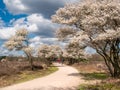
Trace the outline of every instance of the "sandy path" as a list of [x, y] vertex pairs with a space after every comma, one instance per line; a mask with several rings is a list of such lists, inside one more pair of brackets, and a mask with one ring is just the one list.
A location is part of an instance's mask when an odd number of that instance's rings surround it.
[[58, 66], [59, 70], [54, 73], [44, 77], [36, 79], [22, 83], [10, 86], [9, 86], [5, 88], [0, 89], [1, 90], [76, 90], [75, 87], [76, 87], [84, 80], [80, 79], [79, 74], [79, 73], [75, 68], [68, 66], [62, 66], [59, 64], [55, 64]]

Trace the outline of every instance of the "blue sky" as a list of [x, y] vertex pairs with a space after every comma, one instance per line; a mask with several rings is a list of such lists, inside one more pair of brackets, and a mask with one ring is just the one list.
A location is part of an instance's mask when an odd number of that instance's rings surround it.
[[[54, 34], [54, 33], [57, 29], [60, 26], [51, 22], [51, 16], [55, 14], [56, 10], [57, 10], [62, 7], [67, 3], [75, 2], [77, 0], [1, 0], [0, 5], [0, 56], [3, 55], [20, 55], [21, 53], [17, 51], [13, 51], [11, 52], [6, 49], [4, 45], [4, 41], [5, 43], [9, 38], [15, 34], [16, 30], [20, 29], [21, 28], [25, 28], [28, 30], [29, 34], [29, 40], [30, 46], [34, 48], [38, 47], [42, 44], [55, 44], [63, 46], [65, 45], [65, 43], [57, 41], [57, 39]], [[88, 48], [87, 51], [90, 52], [91, 52], [91, 49]]]
[[[36, 47], [42, 44], [57, 44], [64, 45], [64, 43], [61, 43], [57, 41], [57, 38], [55, 38], [54, 32], [58, 27], [58, 25], [51, 22], [51, 17], [56, 11], [57, 10], [65, 5], [67, 3], [74, 2], [77, 0], [1, 0], [0, 3], [0, 55], [8, 55], [13, 53], [14, 55], [15, 51], [9, 52], [4, 46], [4, 42], [8, 40], [11, 36], [15, 34], [15, 31], [19, 29], [20, 28], [27, 28], [27, 29], [29, 32], [30, 42], [30, 46], [35, 47]], [[20, 53], [16, 52], [16, 55]]]
[[6, 7], [5, 2], [4, 4], [3, 0], [1, 0], [0, 5], [0, 16], [3, 21], [4, 21], [6, 26], [8, 26], [10, 21], [10, 20], [15, 19], [19, 19], [19, 18], [27, 16], [26, 14], [13, 15], [12, 13], [9, 13], [9, 11]]

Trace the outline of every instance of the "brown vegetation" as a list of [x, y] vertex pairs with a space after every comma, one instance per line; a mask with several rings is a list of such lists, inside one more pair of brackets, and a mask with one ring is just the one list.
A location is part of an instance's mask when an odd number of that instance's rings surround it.
[[[28, 61], [24, 60], [19, 61], [13, 60], [10, 61], [8, 60], [4, 62], [0, 62], [0, 87], [3, 86], [9, 85], [10, 83], [15, 82], [13, 81], [20, 77], [17, 76], [25, 72], [29, 72], [29, 74], [32, 73], [30, 74], [37, 72], [35, 71], [42, 70], [43, 69], [42, 64], [41, 62], [36, 60], [35, 62], [34, 60], [34, 71], [31, 71], [30, 65]], [[8, 79], [12, 79], [12, 82], [7, 82]]]
[[[80, 62], [73, 65], [75, 67], [81, 72], [88, 73], [101, 72], [106, 72], [107, 69], [105, 65], [104, 61], [87, 61], [85, 62]], [[100, 67], [99, 65], [103, 66], [104, 67]]]
[[[16, 61], [14, 60], [12, 61], [0, 62], [0, 76], [5, 76], [6, 74], [6, 76], [14, 74], [19, 74], [21, 71], [26, 70], [30, 70], [30, 66], [28, 61]], [[35, 67], [35, 69], [43, 69], [43, 67], [42, 67], [40, 62], [39, 61], [35, 61], [34, 63]], [[38, 64], [38, 62], [39, 62], [39, 63]]]
[[[116, 78], [118, 79], [111, 78], [109, 74], [106, 66], [104, 62], [104, 59], [103, 61], [101, 57], [100, 59], [100, 56], [96, 54], [94, 54], [89, 60], [89, 61], [84, 62], [80, 62], [78, 63], [80, 64], [76, 63], [72, 65], [77, 68], [80, 72], [80, 75], [83, 76], [83, 79], [89, 81], [89, 83], [87, 84], [80, 85], [78, 90], [120, 90], [120, 79]], [[96, 81], [95, 83], [91, 83], [95, 81]]]

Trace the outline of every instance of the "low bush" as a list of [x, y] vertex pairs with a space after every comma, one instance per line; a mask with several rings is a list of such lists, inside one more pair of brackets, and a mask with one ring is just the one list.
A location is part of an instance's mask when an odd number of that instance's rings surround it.
[[43, 66], [44, 65], [41, 61], [35, 60], [34, 63], [34, 70], [31, 70], [29, 62], [25, 60], [19, 61], [13, 60], [9, 60], [11, 61], [0, 62], [0, 87], [3, 87], [18, 83], [23, 82], [34, 79], [40, 77], [47, 75], [58, 70], [58, 68], [54, 67], [50, 66], [52, 67], [47, 67], [45, 70]]
[[[0, 77], [3, 76], [7, 76], [21, 73], [21, 71], [26, 70], [30, 70], [30, 66], [28, 61], [16, 61], [14, 60], [12, 61], [0, 62]], [[35, 70], [39, 69], [43, 69], [42, 64], [38, 61], [34, 61], [34, 66]]]

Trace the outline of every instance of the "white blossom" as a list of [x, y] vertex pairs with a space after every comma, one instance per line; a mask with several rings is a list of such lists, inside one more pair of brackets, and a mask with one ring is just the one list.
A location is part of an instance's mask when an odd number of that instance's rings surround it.
[[41, 45], [38, 49], [38, 56], [46, 58], [53, 57], [59, 57], [62, 53], [62, 51], [60, 47], [56, 45]]
[[30, 52], [30, 55], [33, 51], [33, 48], [31, 47], [24, 47], [22, 50], [29, 54]]
[[[69, 44], [67, 49], [70, 53], [71, 51], [72, 56], [76, 56], [80, 54], [84, 54], [84, 51], [81, 51], [83, 48], [83, 50], [87, 47], [86, 46], [94, 48], [97, 52], [100, 51], [100, 53], [103, 52], [99, 50], [102, 50], [103, 50], [107, 52], [110, 51], [111, 43], [115, 43], [116, 39], [118, 44], [119, 43], [120, 35], [120, 0], [82, 0], [84, 1], [79, 1], [76, 3], [65, 5], [64, 7], [57, 10], [55, 15], [52, 16], [52, 20], [54, 23], [58, 23], [62, 25], [64, 24], [64, 27], [66, 26], [66, 28], [61, 28], [57, 31], [57, 34], [58, 38], [66, 39], [69, 40]], [[75, 31], [75, 33], [71, 33], [74, 31]], [[106, 45], [107, 43], [107, 47]], [[71, 28], [73, 29], [70, 29]]]

